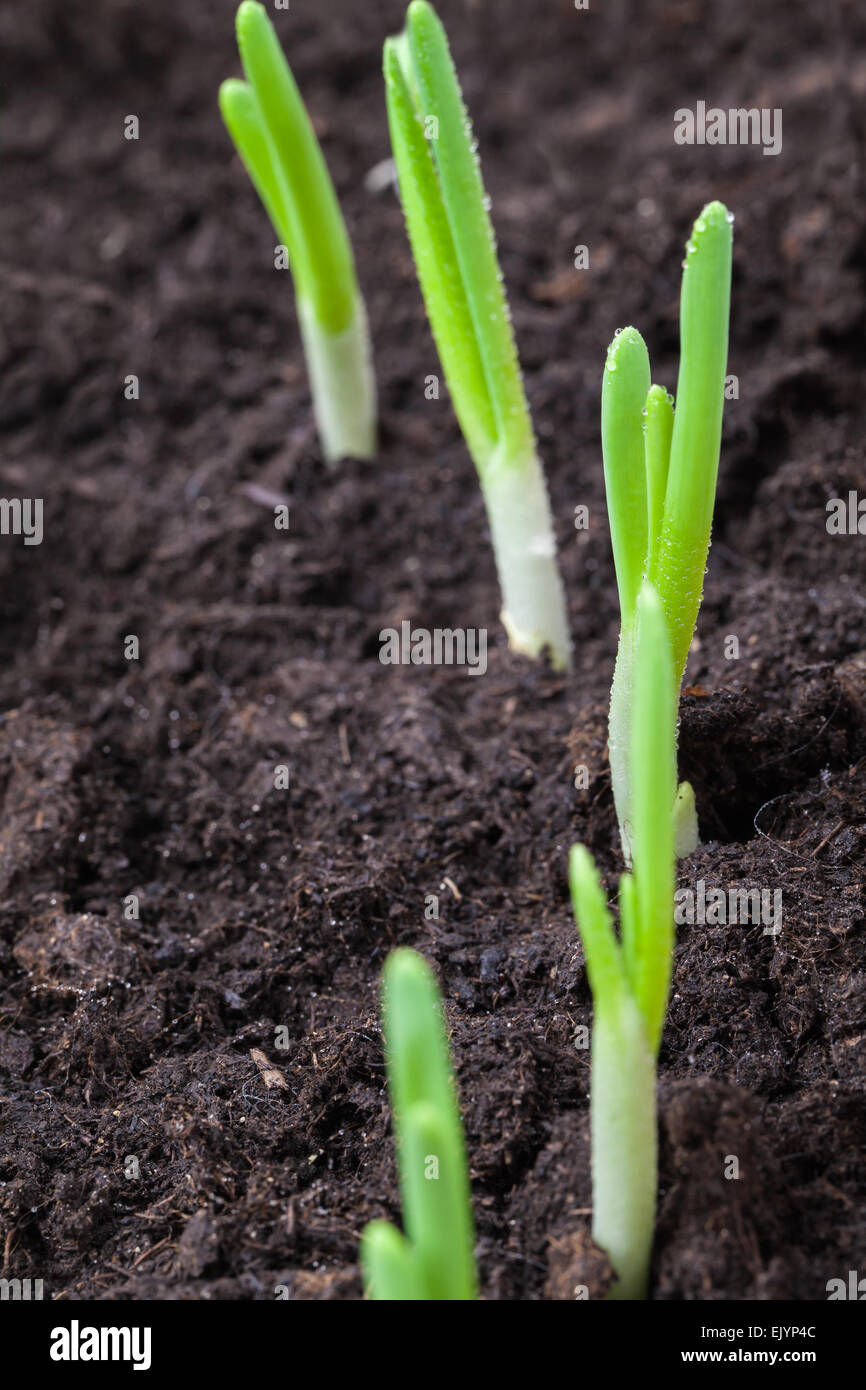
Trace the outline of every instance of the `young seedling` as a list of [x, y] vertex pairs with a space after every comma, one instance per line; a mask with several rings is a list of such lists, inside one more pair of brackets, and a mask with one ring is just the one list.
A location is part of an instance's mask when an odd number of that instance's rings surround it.
[[674, 938], [674, 825], [676, 689], [666, 620], [657, 591], [645, 580], [637, 596], [633, 671], [634, 705], [629, 753], [633, 788], [632, 874], [623, 874], [619, 883], [620, 935], [617, 939], [596, 866], [584, 845], [571, 847], [570, 882], [573, 906], [584, 949], [594, 1004], [591, 1069], [591, 1125], [594, 1239], [607, 1252], [616, 1275], [610, 1298], [638, 1299], [646, 1296], [655, 1215], [657, 1168], [656, 1063], [670, 986]]
[[276, 34], [263, 6], [253, 0], [243, 0], [236, 15], [237, 38], [246, 81], [231, 79], [220, 85], [219, 102], [224, 122], [281, 242], [287, 249], [294, 280], [297, 310], [322, 448], [329, 465], [344, 457], [373, 458], [376, 445], [376, 396], [365, 306], [358, 286], [350, 241], [322, 152]]
[[407, 228], [430, 323], [460, 427], [478, 473], [487, 511], [503, 602], [502, 617], [512, 648], [535, 657], [547, 648], [556, 667], [568, 668], [571, 649], [564, 593], [559, 573], [547, 489], [536, 447], [498, 262], [492, 226], [469, 121], [443, 27], [427, 0], [414, 0], [408, 7], [405, 33], [385, 41], [384, 68], [390, 134]]
[[367, 1296], [375, 1300], [472, 1300], [478, 1295], [474, 1254], [474, 1232], [464, 1140], [439, 992], [433, 974], [421, 956], [403, 947], [390, 954], [383, 972], [383, 1023], [389, 1091], [397, 1149], [405, 1235], [386, 1221], [372, 1221], [362, 1234], [361, 1257]]
[[[621, 634], [611, 694], [609, 733], [609, 753], [614, 797], [624, 853], [629, 862], [634, 808], [630, 771], [631, 733], [635, 710], [634, 681], [636, 602], [643, 575], [648, 575], [659, 592], [665, 613], [677, 690], [681, 682], [700, 604], [709, 544], [719, 460], [727, 353], [733, 219], [720, 202], [707, 204], [695, 223], [686, 251], [680, 306], [681, 352], [676, 404], [662, 387], [650, 384], [649, 356], [641, 335], [631, 326], [617, 333], [609, 348], [602, 386], [602, 444], [609, 517], [621, 613]], [[692, 788], [684, 782], [677, 793], [677, 853], [690, 853], [699, 842]]]

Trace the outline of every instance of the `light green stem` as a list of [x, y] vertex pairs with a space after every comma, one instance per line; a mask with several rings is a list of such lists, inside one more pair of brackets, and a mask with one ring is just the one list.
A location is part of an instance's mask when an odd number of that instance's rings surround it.
[[362, 1233], [360, 1252], [366, 1290], [370, 1299], [378, 1301], [421, 1301], [426, 1297], [414, 1253], [405, 1237], [387, 1221], [375, 1221], [368, 1224]]
[[550, 506], [542, 468], [533, 450], [517, 465], [496, 459], [479, 474], [487, 511], [503, 603], [501, 617], [511, 648], [536, 658], [548, 647], [555, 669], [568, 669], [572, 657], [564, 589], [557, 561]]
[[309, 302], [297, 294], [297, 307], [315, 414], [326, 462], [332, 466], [342, 458], [371, 459], [376, 451], [377, 417], [376, 388], [364, 302], [359, 293], [356, 297], [353, 317], [345, 328], [333, 332], [322, 325]]
[[254, 0], [241, 0], [236, 22], [239, 49], [247, 81], [229, 79], [220, 86], [219, 103], [224, 122], [279, 238], [288, 251], [316, 418], [326, 462], [331, 466], [344, 456], [372, 459], [376, 448], [376, 391], [365, 309], [357, 279], [351, 245], [325, 160], [292, 73], [265, 7]]
[[535, 657], [549, 648], [554, 666], [563, 670], [570, 665], [571, 650], [564, 590], [559, 573], [547, 490], [536, 448], [484, 189], [469, 120], [443, 26], [427, 0], [411, 0], [404, 34], [386, 41], [383, 60], [389, 128], [408, 233], [431, 326], [455, 411], [479, 477], [487, 509], [503, 601], [502, 617], [513, 649]]
[[637, 619], [634, 610], [627, 619], [623, 615], [611, 693], [609, 717], [608, 746], [612, 788], [623, 853], [627, 865], [632, 861], [632, 779], [631, 734], [634, 709], [634, 666]]
[[[634, 667], [637, 632], [637, 614], [633, 611], [629, 620], [622, 623], [611, 691], [609, 714], [608, 749], [612, 791], [620, 834], [621, 846], [626, 865], [631, 865], [634, 828], [632, 765], [630, 742], [635, 710]], [[695, 851], [700, 840], [693, 788], [687, 781], [678, 786], [674, 805], [675, 827], [675, 848], [677, 858], [687, 857]]]
[[624, 991], [614, 1001], [596, 1002], [592, 1041], [591, 1108], [593, 1205], [593, 1237], [609, 1256], [618, 1277], [608, 1296], [613, 1299], [642, 1299], [646, 1297], [654, 1226], [657, 1180], [656, 1074], [641, 1013], [633, 999]]

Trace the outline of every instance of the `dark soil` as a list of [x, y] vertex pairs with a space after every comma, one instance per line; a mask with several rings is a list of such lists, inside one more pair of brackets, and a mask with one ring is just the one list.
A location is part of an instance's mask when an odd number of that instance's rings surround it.
[[[0, 413], [3, 496], [45, 497], [45, 543], [3, 537], [0, 627], [2, 1274], [43, 1278], [51, 1297], [271, 1299], [278, 1284], [300, 1299], [359, 1297], [358, 1236], [368, 1218], [399, 1213], [378, 1020], [378, 976], [388, 949], [410, 943], [435, 963], [447, 1005], [470, 1153], [484, 1297], [505, 1300], [567, 1297], [590, 1272], [587, 1051], [574, 1042], [592, 1007], [564, 877], [569, 844], [588, 842], [614, 890], [619, 863], [605, 749], [606, 702], [619, 626], [599, 458], [599, 382], [608, 339], [627, 321], [645, 332], [659, 380], [674, 386], [681, 249], [701, 204], [719, 196], [737, 213], [730, 369], [741, 389], [727, 409], [714, 547], [682, 711], [681, 772], [695, 783], [705, 844], [681, 869], [681, 883], [783, 890], [783, 928], [682, 926], [661, 1064], [661, 1194], [653, 1290], [656, 1299], [824, 1299], [827, 1280], [864, 1267], [866, 604], [863, 537], [827, 535], [825, 501], [864, 486], [866, 273], [863, 236], [866, 18], [853, 2], [653, 0], [638, 7], [443, 0], [441, 6], [476, 123], [527, 382], [557, 518], [578, 661], [567, 680], [506, 652], [480, 493], [448, 400], [425, 400], [425, 376], [439, 372], [394, 192], [367, 189], [364, 175], [388, 155], [380, 66], [381, 39], [402, 25], [402, 0], [297, 0], [277, 18], [347, 212], [375, 338], [383, 417], [379, 461], [325, 472], [313, 426], [288, 277], [273, 268], [273, 235], [222, 130], [214, 100], [220, 78], [238, 71], [231, 0], [49, 0], [1, 6]], [[405, 618], [423, 626], [489, 627], [488, 674], [380, 665], [378, 632]], [[674, 145], [673, 110], [697, 102], [784, 109], [784, 151]], [[290, 501], [291, 531], [275, 531], [272, 506]], [[274, 765], [290, 766], [290, 790], [274, 791]], [[125, 115], [139, 115], [140, 140], [123, 139]], [[587, 533], [571, 525], [577, 503], [591, 509]], [[590, 270], [572, 269], [575, 245], [589, 247]], [[256, 1048], [283, 1074], [268, 1087]], [[590, 789], [574, 791], [575, 764], [589, 767]], [[124, 658], [126, 635], [139, 636], [140, 661]], [[141, 400], [123, 398], [134, 372]]]

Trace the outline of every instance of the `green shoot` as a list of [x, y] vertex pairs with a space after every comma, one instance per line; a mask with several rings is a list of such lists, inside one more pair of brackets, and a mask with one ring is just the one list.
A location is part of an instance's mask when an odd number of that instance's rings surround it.
[[367, 1297], [378, 1300], [470, 1300], [477, 1297], [473, 1224], [465, 1146], [439, 992], [432, 971], [418, 953], [402, 947], [390, 955], [383, 970], [383, 1023], [389, 1091], [397, 1147], [405, 1236], [386, 1221], [372, 1221], [362, 1234], [361, 1256]]
[[[649, 357], [641, 335], [633, 327], [619, 331], [609, 348], [602, 388], [602, 444], [609, 517], [621, 613], [621, 635], [611, 695], [609, 745], [613, 790], [624, 853], [629, 862], [634, 810], [630, 770], [631, 727], [637, 716], [634, 687], [636, 600], [643, 575], [649, 576], [658, 591], [665, 613], [677, 690], [681, 683], [701, 601], [718, 472], [727, 352], [731, 273], [732, 217], [720, 202], [710, 203], [702, 210], [686, 248], [680, 310], [681, 354], [676, 406], [661, 386], [651, 386]], [[683, 783], [676, 802], [678, 855], [690, 853], [699, 843], [692, 789]]]
[[326, 461], [331, 465], [342, 457], [373, 458], [376, 445], [376, 403], [371, 351], [365, 309], [357, 281], [351, 245], [322, 152], [278, 38], [263, 6], [253, 0], [242, 0], [236, 18], [238, 44], [246, 81], [230, 79], [220, 87], [219, 102], [224, 122], [281, 242], [287, 249], [294, 280], [297, 309], [320, 436]]
[[571, 847], [570, 881], [573, 906], [584, 949], [594, 1004], [591, 1074], [591, 1117], [594, 1239], [608, 1254], [617, 1277], [609, 1296], [622, 1300], [646, 1297], [655, 1213], [657, 1172], [656, 1063], [669, 994], [674, 944], [674, 827], [676, 687], [666, 620], [657, 590], [645, 580], [636, 599], [634, 678], [635, 711], [629, 752], [634, 799], [633, 874], [623, 874], [620, 883], [620, 935], [617, 939], [595, 863], [583, 845]]
[[571, 646], [545, 479], [537, 452], [497, 256], [494, 236], [469, 121], [443, 27], [427, 0], [413, 0], [408, 9], [405, 33], [385, 41], [384, 68], [390, 134], [407, 228], [431, 327], [459, 423], [479, 476], [486, 505], [503, 602], [502, 617], [512, 648], [536, 657], [546, 648], [559, 669], [569, 666]]

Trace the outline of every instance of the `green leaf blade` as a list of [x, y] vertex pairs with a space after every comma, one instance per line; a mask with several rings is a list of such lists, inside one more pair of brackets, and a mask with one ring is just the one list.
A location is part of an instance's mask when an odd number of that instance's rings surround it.
[[219, 105], [224, 122], [238, 153], [282, 243], [286, 245], [292, 259], [298, 244], [298, 236], [291, 224], [292, 212], [280, 167], [276, 162], [266, 127], [253, 91], [248, 83], [235, 79], [228, 79], [222, 83], [219, 92]]
[[[467, 1299], [476, 1297], [474, 1230], [464, 1138], [440, 996], [433, 973], [420, 955], [404, 947], [390, 954], [383, 972], [383, 1016], [387, 1070], [400, 1177], [404, 1223], [427, 1298]], [[428, 1159], [436, 1159], [439, 1176], [429, 1177]]]
[[471, 132], [445, 33], [428, 0], [412, 0], [404, 33], [386, 43], [384, 63], [389, 124], [405, 218], [428, 314], [458, 419], [474, 462], [484, 496], [503, 603], [501, 616], [512, 649], [537, 658], [547, 649], [556, 668], [568, 669], [572, 657], [566, 600], [556, 559], [556, 540], [543, 470], [536, 449]]
[[620, 876], [619, 889], [620, 936], [623, 959], [629, 989], [634, 995], [639, 977], [639, 956], [640, 942], [638, 922], [638, 909], [634, 879], [632, 873], [626, 872]]
[[383, 1017], [389, 1082], [398, 1118], [421, 1100], [430, 1103], [459, 1123], [456, 1095], [451, 1076], [450, 1057], [439, 992], [433, 973], [422, 957], [407, 948], [398, 948], [388, 957], [383, 972]]
[[588, 977], [595, 1003], [602, 1007], [628, 990], [627, 978], [621, 949], [613, 929], [613, 923], [597, 868], [591, 855], [584, 845], [578, 844], [571, 847], [569, 859], [569, 881], [572, 906], [584, 949]]
[[412, 1251], [408, 1241], [394, 1226], [384, 1221], [373, 1221], [366, 1226], [361, 1236], [361, 1260], [365, 1290], [368, 1298], [375, 1301], [415, 1301], [424, 1299], [423, 1286], [416, 1269]]
[[383, 60], [388, 121], [407, 230], [430, 323], [461, 428], [479, 471], [496, 446], [497, 424], [452, 235], [432, 154], [420, 122], [420, 114], [412, 94], [412, 73], [405, 68], [406, 45], [402, 38], [386, 40]]
[[661, 600], [648, 580], [641, 588], [638, 606], [638, 630], [634, 680], [635, 711], [632, 736], [633, 782], [633, 856], [637, 935], [634, 957], [636, 964], [636, 997], [644, 1017], [653, 1055], [657, 1053], [666, 1011], [673, 960], [675, 856], [674, 804], [676, 795], [676, 724], [677, 694], [666, 622]]
[[608, 1297], [615, 1299], [637, 1299], [646, 1297], [654, 1220], [657, 1179], [657, 1152], [654, 1058], [641, 1009], [629, 984], [627, 960], [636, 943], [633, 928], [634, 901], [628, 874], [621, 881], [624, 938], [628, 951], [617, 943], [598, 872], [586, 847], [575, 845], [570, 852], [569, 875], [573, 907], [584, 947], [593, 1000], [591, 1075], [591, 1101], [593, 1236], [609, 1255], [617, 1277]]
[[474, 1236], [465, 1159], [461, 1142], [449, 1120], [430, 1102], [420, 1101], [412, 1106], [404, 1118], [401, 1166], [404, 1176], [406, 1230], [414, 1248], [427, 1299], [456, 1301], [476, 1299], [474, 1251]]
[[663, 520], [674, 418], [673, 400], [662, 386], [652, 385], [647, 395], [645, 421], [645, 446], [647, 491], [648, 555], [651, 562], [656, 550]]
[[291, 221], [294, 244], [288, 243], [298, 292], [311, 301], [320, 324], [331, 333], [343, 332], [353, 321], [358, 292], [351, 247], [332, 182], [310, 119], [272, 24], [263, 6], [255, 0], [243, 0], [237, 14], [237, 35], [243, 68], [265, 122], [292, 208]]
[[681, 293], [680, 320], [681, 353], [663, 523], [649, 575], [662, 597], [670, 628], [674, 666], [678, 682], [682, 678], [700, 604], [709, 544], [719, 462], [729, 327], [732, 244], [731, 218], [720, 202], [709, 203], [697, 219], [688, 244]]
[[412, 0], [407, 13], [407, 32], [423, 116], [437, 121], [437, 133], [431, 144], [449, 224], [486, 377], [488, 392], [497, 419], [503, 466], [533, 447], [532, 430], [496, 250], [495, 239], [469, 119], [443, 26], [427, 0]]
[[609, 347], [603, 376], [601, 405], [603, 462], [609, 521], [623, 625], [627, 622], [634, 610], [647, 556], [648, 535], [646, 466], [643, 415], [650, 386], [650, 365], [646, 346], [640, 333], [632, 327], [626, 327], [616, 334]]

